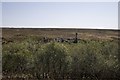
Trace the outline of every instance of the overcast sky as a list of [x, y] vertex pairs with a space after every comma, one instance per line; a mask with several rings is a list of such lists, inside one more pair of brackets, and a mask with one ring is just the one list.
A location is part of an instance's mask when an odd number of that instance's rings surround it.
[[47, 26], [54, 27], [65, 27], [82, 28], [100, 28], [105, 29], [103, 28], [112, 29], [117, 29], [118, 27], [118, 3], [116, 2], [5, 2], [3, 3], [2, 4], [2, 25], [5, 26], [13, 26], [36, 27], [49, 27]]

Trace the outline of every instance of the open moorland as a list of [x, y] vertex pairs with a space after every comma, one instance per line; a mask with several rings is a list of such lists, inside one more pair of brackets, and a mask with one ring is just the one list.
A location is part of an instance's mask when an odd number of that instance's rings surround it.
[[53, 28], [49, 29], [41, 28], [43, 29], [38, 29], [30, 28], [32, 29], [20, 28], [5, 28], [3, 29], [2, 30], [3, 34], [3, 38], [9, 39], [13, 39], [13, 41], [15, 40], [20, 41], [26, 39], [24, 38], [33, 37], [31, 36], [36, 37], [40, 37], [38, 38], [42, 37], [55, 38], [61, 37], [62, 38], [73, 38], [75, 37], [75, 33], [78, 33], [78, 39], [91, 40], [91, 39], [98, 40], [112, 40], [119, 39], [120, 37], [117, 35], [119, 35], [118, 32], [120, 31], [116, 30], [100, 30], [90, 29], [92, 30], [88, 29], [89, 30], [85, 29], [51, 29]]
[[120, 42], [119, 30], [109, 30], [81, 29], [51, 29], [53, 28], [40, 29], [30, 28], [32, 29], [22, 28], [3, 28], [2, 31], [2, 65], [3, 79], [1, 80], [120, 80], [120, 57], [119, 40]]

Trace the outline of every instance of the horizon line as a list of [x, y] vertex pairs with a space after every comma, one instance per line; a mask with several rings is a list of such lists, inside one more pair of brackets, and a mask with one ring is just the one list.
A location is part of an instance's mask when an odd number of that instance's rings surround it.
[[0, 28], [64, 28], [62, 29], [66, 28], [70, 29], [68, 28], [75, 29], [105, 29], [116, 30], [120, 30], [118, 26], [118, 28], [112, 28], [98, 27], [80, 27], [76, 26], [78, 27], [72, 26], [73, 27], [67, 26], [0, 26]]

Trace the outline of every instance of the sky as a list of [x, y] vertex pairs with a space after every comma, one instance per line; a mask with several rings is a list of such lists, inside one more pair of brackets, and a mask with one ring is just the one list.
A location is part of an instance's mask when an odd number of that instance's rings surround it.
[[2, 3], [0, 3], [0, 27], [2, 24]]
[[100, 29], [98, 28], [107, 29], [117, 29], [118, 27], [118, 3], [116, 2], [3, 2], [2, 5], [2, 26], [13, 26], [36, 27], [42, 28], [47, 27], [53, 27], [67, 28], [65, 27], [72, 28], [93, 28]]
[[1, 2], [118, 2], [120, 0], [1, 0]]
[[[118, 15], [118, 29], [120, 29], [120, 15]], [[118, 14], [120, 14], [120, 1], [118, 4]]]

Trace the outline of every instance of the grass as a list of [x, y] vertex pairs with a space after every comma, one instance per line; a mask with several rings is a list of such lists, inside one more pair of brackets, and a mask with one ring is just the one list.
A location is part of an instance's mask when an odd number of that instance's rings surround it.
[[18, 78], [18, 77], [27, 79], [29, 78], [38, 79], [43, 79], [45, 78], [53, 80], [61, 80], [70, 78], [70, 80], [80, 80], [92, 80], [111, 79], [113, 80], [120, 79], [120, 63], [119, 54], [120, 48], [119, 50], [118, 41], [120, 40], [112, 40], [108, 39], [104, 40], [89, 39], [85, 40], [81, 39], [78, 43], [58, 42], [53, 41], [45, 43], [41, 41], [42, 39], [42, 37], [36, 36], [31, 36], [27, 35], [28, 37], [21, 40], [21, 41], [12, 40], [14, 41], [9, 43], [3, 44], [2, 56], [3, 60], [2, 59], [3, 65], [3, 77], [8, 78], [8, 76], [11, 78]]

